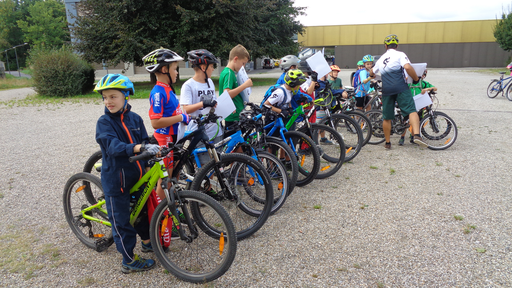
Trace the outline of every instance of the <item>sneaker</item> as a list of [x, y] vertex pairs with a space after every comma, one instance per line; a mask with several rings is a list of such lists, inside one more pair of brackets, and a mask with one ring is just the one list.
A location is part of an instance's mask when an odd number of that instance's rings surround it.
[[414, 143], [415, 143], [419, 145], [421, 146], [419, 147], [427, 148], [428, 146], [428, 144], [427, 143], [423, 141], [422, 137], [418, 135], [414, 136]]
[[334, 143], [325, 137], [320, 139], [320, 143], [323, 144], [331, 145]]
[[411, 144], [415, 144], [413, 135], [410, 135], [410, 142]]
[[405, 141], [404, 137], [401, 137], [398, 143], [398, 145], [403, 146], [404, 145], [404, 141]]
[[153, 250], [151, 242], [150, 242], [147, 244], [145, 244], [142, 240], [141, 242], [141, 250], [143, 253], [147, 253], [154, 252], [154, 250]]
[[384, 147], [386, 148], [384, 149], [391, 149], [391, 143], [390, 142], [386, 142]]
[[131, 262], [127, 264], [122, 264], [122, 266], [121, 271], [126, 274], [135, 272], [146, 271], [151, 269], [155, 267], [155, 261], [150, 259], [145, 259], [141, 257], [136, 254], [134, 254], [134, 260]]

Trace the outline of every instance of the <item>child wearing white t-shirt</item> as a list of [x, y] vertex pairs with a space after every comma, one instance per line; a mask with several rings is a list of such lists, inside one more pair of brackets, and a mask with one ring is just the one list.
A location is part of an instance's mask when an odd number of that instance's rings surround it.
[[[214, 55], [204, 49], [188, 51], [188, 60], [193, 64], [193, 68], [195, 73], [193, 77], [185, 82], [181, 88], [180, 99], [180, 104], [187, 112], [191, 116], [206, 115], [217, 103], [217, 98], [213, 81], [210, 78], [215, 68], [216, 63], [218, 62]], [[217, 123], [211, 123], [206, 125], [206, 133], [211, 140], [223, 134], [221, 125], [218, 121]], [[191, 121], [187, 127], [187, 131], [195, 131], [197, 128], [197, 123]]]

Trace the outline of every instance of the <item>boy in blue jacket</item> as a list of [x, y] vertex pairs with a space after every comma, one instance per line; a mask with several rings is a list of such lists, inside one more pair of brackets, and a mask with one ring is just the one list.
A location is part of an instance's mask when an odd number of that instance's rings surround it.
[[117, 249], [123, 256], [121, 271], [127, 273], [149, 270], [155, 266], [155, 260], [145, 259], [133, 253], [138, 233], [144, 245], [150, 243], [148, 220], [143, 218], [134, 228], [130, 223], [130, 189], [142, 176], [145, 171], [145, 163], [141, 161], [130, 163], [128, 158], [146, 150], [155, 156], [159, 151], [159, 145], [144, 144], [150, 142], [142, 119], [138, 114], [130, 111], [131, 107], [128, 103], [130, 96], [134, 94], [133, 83], [125, 76], [118, 74], [106, 74], [97, 84], [94, 90], [102, 95], [105, 107], [105, 114], [101, 116], [97, 122], [96, 131], [96, 140], [102, 150], [102, 162], [101, 179], [108, 215]]

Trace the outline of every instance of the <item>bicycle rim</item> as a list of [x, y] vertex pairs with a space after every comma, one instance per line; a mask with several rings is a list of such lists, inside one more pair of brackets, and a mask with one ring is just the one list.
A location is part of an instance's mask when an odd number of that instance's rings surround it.
[[[235, 153], [222, 155], [219, 162], [211, 161], [198, 171], [195, 176], [191, 186], [191, 190], [202, 192], [212, 197], [221, 203], [228, 213], [233, 221], [237, 234], [237, 239], [241, 240], [250, 236], [260, 229], [269, 217], [272, 208], [273, 188], [268, 174], [260, 163], [247, 155]], [[220, 179], [215, 171], [215, 167], [222, 171]], [[230, 190], [223, 189], [221, 183], [225, 183]]]
[[382, 111], [380, 110], [372, 110], [367, 112], [366, 111], [365, 116], [370, 120], [372, 127], [372, 136], [368, 143], [374, 145], [376, 145], [384, 142], [385, 141], [383, 128], [383, 120]]
[[[278, 211], [284, 204], [287, 196], [289, 193], [289, 179], [286, 172], [285, 166], [279, 159], [268, 152], [262, 151], [257, 151], [258, 160], [266, 170], [270, 177], [271, 182], [274, 190], [273, 196], [273, 205], [271, 211], [271, 215]], [[259, 201], [264, 201], [264, 199], [260, 199]]]
[[316, 179], [323, 179], [331, 176], [337, 172], [343, 165], [345, 157], [345, 146], [341, 135], [335, 130], [329, 126], [318, 124], [311, 124], [311, 137], [317, 145], [320, 156], [320, 167]]
[[428, 148], [434, 150], [443, 150], [448, 148], [453, 145], [457, 138], [458, 132], [457, 127], [455, 123], [449, 116], [442, 112], [436, 111], [431, 115], [427, 115], [420, 123], [420, 133], [424, 141], [428, 143]]
[[370, 120], [361, 112], [357, 111], [346, 111], [341, 114], [344, 114], [352, 118], [353, 120], [357, 122], [362, 131], [364, 139], [363, 142], [362, 146], [365, 146], [370, 141], [372, 134], [372, 128]]
[[331, 123], [328, 118], [321, 123], [330, 126], [336, 130], [342, 137], [346, 148], [345, 159], [346, 162], [354, 159], [358, 154], [362, 148], [362, 145], [364, 141], [363, 133], [357, 122], [349, 116], [342, 114], [332, 114], [331, 118], [333, 126], [331, 126]]
[[[159, 240], [168, 227], [167, 225], [172, 220], [167, 201], [163, 201], [156, 207], [151, 221], [150, 232], [151, 244], [159, 261], [165, 269], [178, 278], [182, 280], [194, 283], [199, 283], [212, 281], [225, 274], [230, 267], [236, 255], [237, 244], [235, 228], [226, 211], [214, 199], [196, 191], [179, 191], [179, 198], [184, 205], [176, 208], [181, 212], [188, 211], [193, 224], [191, 227], [182, 224], [178, 227], [190, 238], [186, 240], [172, 238], [168, 249], [164, 248]], [[177, 226], [173, 224], [173, 231]]]
[[[66, 219], [72, 231], [83, 244], [92, 249], [99, 251], [106, 250], [113, 242], [112, 232], [111, 227], [97, 222], [85, 219], [83, 215], [82, 210], [104, 199], [103, 192], [100, 179], [91, 174], [82, 172], [74, 175], [68, 180], [64, 188], [63, 199], [64, 210]], [[101, 220], [108, 221], [108, 216], [106, 212], [99, 209], [93, 209], [84, 213], [88, 216], [96, 218]], [[101, 207], [105, 209], [105, 204]]]
[[304, 186], [310, 183], [314, 180], [317, 175], [320, 168], [320, 157], [318, 148], [314, 141], [310, 137], [303, 133], [298, 131], [289, 131], [284, 134], [289, 144], [293, 145], [293, 149], [295, 152], [296, 159], [298, 166], [298, 171], [299, 171], [296, 185], [300, 187]]
[[281, 161], [285, 166], [289, 180], [289, 184], [288, 195], [293, 191], [297, 182], [298, 174], [298, 165], [296, 161], [292, 161], [289, 159], [295, 159], [295, 155], [291, 147], [287, 145], [281, 140], [271, 138], [267, 138], [265, 143], [261, 144], [260, 148], [261, 148], [270, 153]]

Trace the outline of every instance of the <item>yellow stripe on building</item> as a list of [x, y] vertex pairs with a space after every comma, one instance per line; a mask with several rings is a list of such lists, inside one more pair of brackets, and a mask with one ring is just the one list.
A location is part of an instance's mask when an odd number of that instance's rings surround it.
[[320, 47], [350, 45], [374, 45], [383, 44], [383, 40], [388, 34], [397, 34], [401, 44], [421, 44], [444, 43], [463, 43], [486, 42], [496, 42], [493, 33], [493, 28], [496, 24], [496, 20], [476, 20], [474, 21], [456, 21], [434, 22], [410, 23], [380, 24], [349, 25], [329, 26], [315, 26], [305, 27], [305, 31], [304, 35], [298, 35], [298, 42], [304, 47]]

